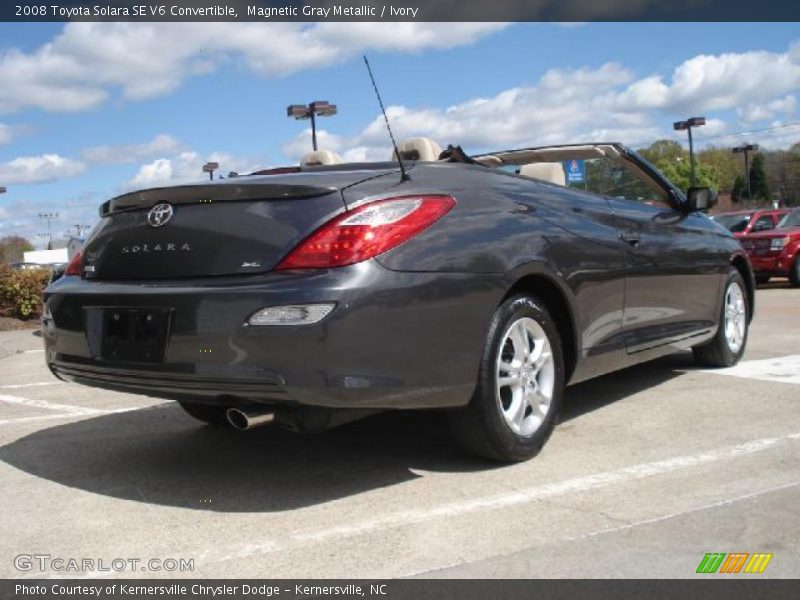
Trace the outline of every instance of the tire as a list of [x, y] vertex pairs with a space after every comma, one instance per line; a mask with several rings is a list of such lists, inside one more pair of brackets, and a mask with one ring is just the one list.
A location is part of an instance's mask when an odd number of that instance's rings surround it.
[[749, 316], [751, 312], [748, 301], [746, 285], [740, 273], [736, 268], [732, 267], [727, 277], [717, 333], [709, 342], [693, 348], [694, 356], [697, 362], [704, 366], [720, 368], [733, 366], [738, 362], [744, 353], [749, 331]]
[[791, 270], [789, 276], [790, 284], [794, 287], [800, 287], [800, 255], [796, 256]]
[[226, 414], [228, 406], [223, 406], [204, 404], [192, 402], [179, 401], [180, 406], [192, 417], [202, 422], [216, 426], [223, 426], [228, 425]]
[[462, 447], [472, 454], [501, 462], [517, 462], [529, 459], [536, 455], [550, 437], [558, 417], [563, 397], [565, 376], [561, 341], [556, 325], [543, 303], [534, 296], [516, 295], [506, 300], [497, 310], [492, 318], [480, 366], [477, 386], [469, 405], [462, 409], [449, 414], [450, 425], [455, 437]]

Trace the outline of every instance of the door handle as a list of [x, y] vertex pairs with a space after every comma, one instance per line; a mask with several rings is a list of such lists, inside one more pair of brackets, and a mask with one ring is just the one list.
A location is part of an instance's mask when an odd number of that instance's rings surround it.
[[631, 234], [624, 234], [620, 233], [618, 238], [632, 247], [638, 247], [640, 240], [638, 236]]

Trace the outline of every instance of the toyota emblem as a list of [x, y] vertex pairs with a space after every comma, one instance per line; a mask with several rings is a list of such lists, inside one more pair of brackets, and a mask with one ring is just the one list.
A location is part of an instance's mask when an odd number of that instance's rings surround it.
[[167, 203], [159, 203], [150, 210], [147, 216], [147, 221], [150, 226], [155, 227], [160, 227], [166, 224], [173, 216], [173, 208], [171, 204]]

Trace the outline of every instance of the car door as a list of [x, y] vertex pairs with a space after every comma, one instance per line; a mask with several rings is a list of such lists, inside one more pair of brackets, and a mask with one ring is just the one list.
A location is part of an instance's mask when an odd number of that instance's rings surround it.
[[628, 354], [635, 353], [708, 331], [716, 321], [716, 309], [721, 280], [720, 264], [724, 262], [712, 248], [714, 232], [706, 216], [699, 213], [688, 214], [682, 210], [677, 197], [643, 167], [630, 158], [621, 158], [599, 179], [606, 182], [602, 191], [611, 204], [625, 259], [625, 286], [623, 316], [623, 330]]
[[750, 233], [754, 233], [774, 229], [777, 223], [777, 215], [773, 214], [766, 214], [759, 216], [751, 226]]

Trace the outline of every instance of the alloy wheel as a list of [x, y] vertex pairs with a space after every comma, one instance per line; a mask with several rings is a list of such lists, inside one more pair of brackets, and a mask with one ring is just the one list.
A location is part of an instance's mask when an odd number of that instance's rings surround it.
[[727, 287], [725, 298], [724, 328], [725, 336], [729, 349], [735, 354], [740, 350], [744, 342], [746, 331], [746, 307], [743, 290], [738, 282], [734, 281]]
[[496, 397], [497, 403], [506, 424], [516, 435], [529, 436], [534, 434], [544, 421], [550, 409], [555, 385], [555, 365], [550, 341], [541, 325], [531, 318], [525, 317], [512, 322], [506, 330], [502, 339], [496, 363]]

